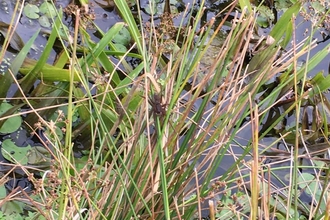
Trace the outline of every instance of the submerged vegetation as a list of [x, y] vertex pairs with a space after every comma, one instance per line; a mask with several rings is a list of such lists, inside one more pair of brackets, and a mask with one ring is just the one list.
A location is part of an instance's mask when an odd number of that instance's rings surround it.
[[[0, 75], [0, 105], [1, 160], [0, 219], [199, 219], [203, 218], [216, 219], [329, 219], [328, 185], [329, 181], [328, 154], [329, 119], [330, 105], [327, 94], [330, 84], [329, 74], [312, 72], [330, 51], [326, 38], [318, 42], [312, 38], [323, 28], [323, 33], [327, 33], [327, 12], [315, 3], [291, 2], [276, 2], [277, 11], [281, 3], [281, 16], [277, 19], [273, 5], [251, 3], [244, 0], [204, 7], [205, 1], [174, 11], [168, 0], [163, 3], [151, 1], [146, 9], [138, 3], [119, 0], [97, 4], [115, 11], [122, 20], [104, 31], [92, 20], [97, 16], [88, 8], [88, 2], [81, 0], [76, 6], [73, 2], [63, 10], [50, 2], [39, 5], [31, 2], [23, 7], [17, 4], [10, 23], [0, 22], [0, 32], [3, 38], [0, 60], [10, 66], [4, 67]], [[29, 19], [43, 27], [24, 43], [17, 32], [17, 26], [22, 13]], [[311, 28], [302, 41], [296, 41], [296, 17], [299, 13], [311, 22]], [[38, 60], [30, 56], [41, 33], [48, 39]], [[216, 14], [213, 18], [205, 19], [207, 9]], [[17, 54], [11, 61], [6, 58], [8, 51]], [[311, 52], [319, 44], [326, 45], [317, 52]], [[261, 27], [268, 27], [268, 34], [261, 34]], [[72, 23], [68, 28], [64, 23], [69, 17]], [[99, 41], [91, 35], [90, 28]]]

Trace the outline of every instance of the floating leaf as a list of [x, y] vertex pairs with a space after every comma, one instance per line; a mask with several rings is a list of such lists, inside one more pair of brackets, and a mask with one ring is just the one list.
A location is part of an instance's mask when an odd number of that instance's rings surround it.
[[131, 39], [131, 37], [129, 32], [124, 26], [114, 37], [113, 39], [114, 43], [120, 44], [126, 46], [130, 43]]
[[44, 14], [49, 18], [53, 18], [57, 15], [57, 11], [53, 4], [50, 3], [46, 1], [45, 2], [41, 4], [39, 10], [40, 8], [40, 13]]
[[146, 7], [145, 8], [146, 13], [150, 15], [154, 15], [158, 13], [157, 7], [156, 3], [151, 3], [151, 2], [150, 0], [149, 5], [150, 6]]
[[43, 164], [47, 163], [50, 164], [51, 156], [50, 152], [45, 148], [40, 146], [35, 146], [30, 149], [27, 154], [28, 162], [29, 164], [34, 165], [39, 164]]
[[277, 10], [277, 11], [281, 10], [285, 10], [284, 11], [293, 5], [293, 1], [283, 0], [279, 0], [274, 2], [275, 3], [275, 7]]
[[[0, 133], [6, 134], [11, 133], [15, 131], [21, 126], [22, 120], [20, 116], [14, 116], [9, 118], [8, 118], [2, 125], [0, 129]], [[0, 115], [3, 116], [7, 114], [11, 114], [18, 109], [15, 107], [14, 107], [8, 103], [2, 103], [0, 106]]]
[[3, 184], [1, 185], [0, 186], [0, 197], [1, 199], [5, 198], [7, 194], [5, 186]]
[[48, 17], [45, 15], [41, 15], [43, 16], [40, 16], [38, 20], [39, 24], [43, 27], [49, 28], [51, 26], [51, 22], [50, 24]]
[[22, 165], [27, 165], [28, 161], [27, 153], [31, 150], [31, 146], [29, 145], [26, 147], [20, 147], [16, 146], [14, 142], [10, 139], [7, 139], [3, 141], [1, 149], [1, 152], [4, 158], [11, 162], [16, 163], [18, 163]]
[[325, 11], [325, 6], [320, 3], [321, 2], [315, 1], [316, 2], [311, 1], [310, 4], [315, 11], [317, 12], [321, 12]]
[[124, 45], [116, 43], [114, 44], [117, 50], [121, 52], [125, 52], [123, 53], [127, 52], [127, 49]]
[[68, 27], [64, 25], [62, 25], [57, 29], [59, 30], [58, 33], [60, 36], [66, 38], [64, 39], [68, 39], [70, 36]]
[[298, 184], [300, 188], [304, 189], [307, 194], [312, 195], [319, 190], [318, 188], [317, 181], [315, 181], [315, 177], [312, 174], [308, 173], [302, 173], [301, 176], [298, 177]]
[[50, 139], [53, 140], [62, 140], [64, 137], [62, 130], [58, 127], [55, 127], [55, 133], [52, 131], [48, 129], [46, 130], [44, 134]]
[[259, 9], [259, 14], [257, 18], [257, 23], [262, 27], [268, 27], [270, 23], [272, 23], [274, 21], [275, 17], [273, 12], [272, 11], [272, 10], [265, 6], [261, 5], [258, 9]]
[[281, 213], [287, 213], [291, 216], [293, 216], [295, 212], [293, 208], [291, 206], [287, 206], [286, 203], [288, 202], [277, 194], [274, 194], [274, 195], [270, 197], [269, 203], [270, 207], [276, 207], [276, 211], [277, 210]]
[[23, 12], [25, 16], [31, 19], [35, 19], [39, 18], [39, 14], [38, 13], [40, 12], [38, 7], [35, 5], [30, 4], [26, 4], [24, 7]]
[[[18, 213], [23, 213], [23, 207], [25, 206], [22, 202], [18, 201], [6, 201], [1, 208], [1, 210], [4, 214], [8, 216], [10, 215], [11, 219], [17, 219], [17, 217], [19, 217]], [[13, 216], [14, 214], [18, 216]]]

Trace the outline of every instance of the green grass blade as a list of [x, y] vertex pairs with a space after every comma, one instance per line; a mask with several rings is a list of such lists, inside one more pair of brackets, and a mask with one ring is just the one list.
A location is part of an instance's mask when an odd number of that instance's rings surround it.
[[[24, 46], [20, 52], [17, 56], [13, 61], [10, 67], [10, 69], [13, 74], [13, 76], [11, 74], [9, 71], [5, 71], [7, 72], [3, 74], [0, 74], [0, 97], [2, 98], [6, 98], [8, 90], [13, 82], [12, 76], [13, 77], [16, 77], [17, 74], [24, 61], [25, 57], [26, 58], [29, 51], [38, 35], [40, 30], [38, 30], [29, 40]], [[0, 100], [0, 105], [3, 100], [1, 98]]]
[[115, 3], [122, 17], [127, 24], [128, 25], [128, 29], [130, 32], [134, 40], [137, 45], [138, 50], [140, 54], [143, 54], [143, 48], [141, 40], [141, 34], [137, 26], [130, 9], [129, 8], [126, 2], [127, 1], [118, 0], [114, 0]]

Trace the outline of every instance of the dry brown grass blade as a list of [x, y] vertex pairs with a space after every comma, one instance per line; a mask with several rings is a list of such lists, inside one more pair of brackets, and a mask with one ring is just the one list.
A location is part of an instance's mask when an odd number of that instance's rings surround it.
[[[246, 94], [248, 87], [245, 87], [245, 80], [244, 82], [245, 75], [241, 76], [241, 73], [244, 65], [243, 62], [245, 54], [247, 51], [247, 46], [252, 35], [251, 31], [246, 31], [254, 28], [254, 18], [250, 17], [248, 21], [244, 19], [245, 31], [240, 34], [235, 38], [239, 44], [238, 48], [245, 48], [242, 50], [236, 50], [233, 61], [229, 65], [229, 70], [227, 76], [223, 81], [222, 85], [210, 92], [211, 93], [219, 92], [217, 103], [214, 107], [209, 109], [206, 113], [209, 113], [210, 118], [204, 118], [208, 123], [206, 127], [203, 127], [204, 133], [203, 132], [204, 137], [200, 138], [201, 142], [197, 143], [197, 145], [202, 145], [202, 140], [206, 138], [207, 134], [211, 136], [209, 137], [218, 141], [214, 145], [220, 147], [229, 141], [230, 126], [226, 129], [222, 129], [221, 133], [212, 134], [213, 125], [217, 123], [218, 118], [214, 116], [223, 114], [230, 111], [233, 107], [234, 104], [242, 94]], [[207, 80], [213, 76], [213, 73], [217, 67], [218, 63], [222, 60], [224, 60], [223, 53], [219, 53], [219, 55], [213, 64], [206, 73], [205, 79], [198, 86], [202, 86], [207, 84]], [[217, 154], [217, 153], [220, 148], [212, 147], [207, 153], [205, 157], [198, 166], [200, 170], [206, 163], [212, 163]], [[223, 49], [227, 48], [227, 50], [231, 47], [231, 40], [233, 32], [231, 32], [224, 44]], [[228, 118], [227, 124], [230, 125], [234, 125], [240, 115], [236, 115], [231, 118]], [[190, 153], [193, 155], [199, 156], [199, 154], [197, 150]], [[238, 23], [243, 21], [243, 16], [236, 20]], [[207, 171], [206, 169], [205, 176]]]

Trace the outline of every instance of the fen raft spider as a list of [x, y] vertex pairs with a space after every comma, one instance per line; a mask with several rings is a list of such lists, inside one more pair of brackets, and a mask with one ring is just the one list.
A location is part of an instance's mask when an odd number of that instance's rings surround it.
[[156, 116], [160, 117], [164, 117], [166, 114], [166, 104], [163, 104], [162, 101], [162, 97], [160, 93], [156, 93], [151, 96], [151, 98], [149, 98], [149, 102], [152, 108], [152, 113]]

